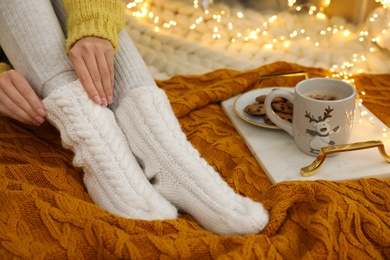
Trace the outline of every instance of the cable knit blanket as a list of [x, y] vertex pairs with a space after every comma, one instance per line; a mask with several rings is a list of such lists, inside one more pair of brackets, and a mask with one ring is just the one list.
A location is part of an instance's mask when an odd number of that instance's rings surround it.
[[[336, 66], [336, 71], [355, 74], [360, 72], [378, 74], [390, 73], [390, 57], [387, 49], [382, 50], [371, 42], [371, 38], [382, 34], [381, 19], [376, 19], [375, 23], [365, 23], [357, 25], [349, 23], [342, 17], [335, 17], [319, 19], [315, 16], [285, 12], [275, 13], [263, 12], [259, 9], [244, 8], [240, 7], [240, 2], [259, 3], [263, 1], [241, 1], [237, 0], [217, 1], [209, 7], [210, 13], [206, 16], [201, 8], [195, 8], [193, 0], [146, 0], [137, 2], [140, 7], [126, 9], [126, 29], [148, 66], [150, 71], [155, 79], [167, 79], [176, 75], [200, 74], [223, 68], [228, 68], [238, 70], [248, 70], [277, 61], [285, 61], [311, 67], [330, 69]], [[259, 30], [264, 33], [254, 40], [245, 40], [236, 35]], [[390, 16], [384, 8], [374, 11], [380, 17], [385, 17], [383, 24], [387, 24]], [[244, 19], [237, 17], [236, 12], [242, 13]], [[216, 30], [221, 37], [212, 37]], [[387, 35], [390, 45], [390, 34], [388, 30]], [[126, 4], [134, 1], [122, 0]], [[373, 33], [365, 36], [365, 32]]]
[[[47, 123], [40, 127], [29, 127], [0, 116], [0, 259], [265, 259], [390, 259], [390, 181], [382, 179], [363, 179], [341, 182], [323, 181], [285, 182], [272, 185], [223, 111], [219, 102], [239, 93], [256, 87], [259, 82], [259, 75], [305, 70], [313, 77], [330, 75], [328, 71], [303, 67], [288, 63], [278, 62], [242, 72], [224, 69], [197, 76], [178, 76], [171, 79], [157, 82], [160, 87], [165, 90], [188, 138], [209, 163], [213, 165], [234, 190], [264, 204], [270, 213], [270, 223], [260, 234], [245, 236], [218, 236], [202, 229], [190, 215], [181, 214], [179, 220], [159, 221], [145, 221], [121, 218], [111, 214], [94, 205], [85, 190], [82, 180], [82, 170], [72, 167], [72, 153], [62, 148], [58, 132]], [[388, 112], [390, 108], [390, 75], [358, 75], [356, 79], [357, 89], [365, 91], [364, 104], [390, 127]], [[261, 86], [296, 84], [292, 78], [270, 79]], [[282, 163], [283, 158], [274, 158]]]

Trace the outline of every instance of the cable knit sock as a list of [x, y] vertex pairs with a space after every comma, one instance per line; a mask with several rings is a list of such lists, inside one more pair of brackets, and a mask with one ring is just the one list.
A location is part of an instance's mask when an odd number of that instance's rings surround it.
[[263, 229], [268, 222], [268, 214], [261, 204], [253, 201], [234, 192], [212, 167], [201, 157], [199, 153], [186, 138], [172, 110], [164, 91], [156, 87], [142, 87], [131, 91], [121, 102], [115, 113], [119, 124], [127, 137], [131, 148], [151, 182], [164, 197], [180, 209], [190, 214], [204, 227], [213, 232], [224, 235], [240, 235], [257, 233]]
[[112, 111], [107, 108], [95, 104], [89, 99], [80, 82], [77, 80], [53, 91], [43, 102], [47, 110], [47, 119], [60, 131], [63, 144], [65, 148], [73, 150], [75, 154], [73, 162], [75, 166], [84, 168], [84, 182], [90, 196], [97, 205], [115, 214], [128, 218], [148, 220], [163, 219], [177, 219], [177, 209], [159, 194], [149, 182], [128, 146], [126, 138], [116, 122]]

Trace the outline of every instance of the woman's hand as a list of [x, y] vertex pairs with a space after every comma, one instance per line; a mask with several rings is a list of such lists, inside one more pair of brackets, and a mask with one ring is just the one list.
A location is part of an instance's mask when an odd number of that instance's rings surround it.
[[96, 37], [86, 37], [77, 41], [70, 50], [69, 56], [79, 79], [91, 99], [96, 103], [105, 106], [113, 102], [114, 72], [114, 49], [110, 41]]
[[42, 102], [33, 89], [21, 73], [14, 70], [9, 71], [0, 75], [0, 112], [23, 123], [34, 125], [40, 125], [45, 121], [44, 118], [46, 111]]

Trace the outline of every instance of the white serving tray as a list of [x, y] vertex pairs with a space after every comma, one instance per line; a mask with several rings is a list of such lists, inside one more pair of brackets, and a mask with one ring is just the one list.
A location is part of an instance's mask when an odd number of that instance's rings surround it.
[[[316, 157], [308, 155], [300, 151], [296, 146], [292, 137], [287, 133], [282, 130], [268, 129], [253, 125], [244, 121], [236, 115], [233, 108], [234, 102], [238, 96], [236, 96], [222, 102], [222, 107], [236, 129], [243, 138], [254, 156], [261, 166], [269, 178], [272, 183], [278, 183], [284, 181], [327, 180], [346, 180], [375, 177], [376, 178], [390, 178], [390, 163], [387, 163], [380, 154], [377, 148], [373, 148], [355, 151], [345, 152], [339, 153], [334, 156], [328, 156], [319, 170], [313, 176], [307, 177], [301, 176], [300, 169], [312, 163]], [[372, 140], [381, 140], [384, 144], [388, 154], [390, 151], [390, 138], [383, 137], [380, 130], [388, 127], [363, 106], [357, 107], [353, 131], [350, 142], [358, 142]], [[361, 111], [368, 111], [366, 117], [359, 124], [360, 115]], [[366, 118], [372, 118], [372, 120], [365, 119]]]

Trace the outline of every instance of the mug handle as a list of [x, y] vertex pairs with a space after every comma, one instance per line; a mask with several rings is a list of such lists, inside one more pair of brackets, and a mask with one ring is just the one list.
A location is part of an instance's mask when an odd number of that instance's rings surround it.
[[272, 107], [272, 101], [277, 97], [281, 97], [286, 99], [293, 103], [293, 99], [294, 95], [292, 92], [285, 90], [279, 89], [275, 89], [277, 90], [272, 90], [267, 96], [264, 103], [265, 111], [267, 115], [273, 123], [288, 133], [292, 136], [293, 136], [292, 127], [292, 123], [289, 122], [279, 117], [274, 111]]

